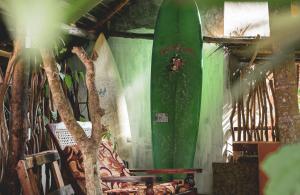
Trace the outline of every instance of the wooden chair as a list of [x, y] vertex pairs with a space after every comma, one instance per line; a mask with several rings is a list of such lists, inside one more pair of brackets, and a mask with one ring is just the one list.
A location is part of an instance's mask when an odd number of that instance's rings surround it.
[[68, 195], [75, 194], [71, 185], [64, 185], [64, 182], [59, 168], [58, 161], [60, 159], [59, 155], [57, 151], [53, 150], [54, 151], [47, 151], [32, 155], [26, 156], [25, 160], [21, 160], [18, 162], [17, 169], [18, 176], [23, 190], [23, 194], [26, 195], [37, 195], [41, 194], [38, 187], [33, 169], [40, 166], [51, 163], [51, 167], [53, 174], [55, 182], [58, 188], [56, 191], [50, 193], [50, 194], [55, 195], [61, 194], [66, 195]]
[[[191, 194], [189, 195], [197, 194], [197, 189], [193, 186], [195, 186], [194, 178], [194, 174], [202, 172], [202, 169], [170, 169], [148, 170], [128, 170], [118, 155], [112, 148], [110, 143], [104, 143], [99, 147], [102, 154], [102, 160], [106, 161], [109, 157], [108, 164], [115, 163], [116, 167], [121, 168], [121, 173], [117, 174], [110, 174], [115, 171], [109, 171], [110, 175], [106, 177], [102, 177], [102, 182], [107, 183], [119, 184], [124, 183], [143, 183], [145, 184], [143, 188], [146, 195], [150, 195], [154, 194], [159, 190], [163, 190], [170, 187], [170, 186], [175, 188], [170, 194]], [[70, 165], [71, 161], [77, 161], [72, 163], [76, 165], [81, 164], [82, 160], [80, 152], [78, 152], [78, 148], [73, 148], [76, 144], [72, 137], [64, 125], [62, 123], [58, 124], [48, 124], [46, 127], [63, 160], [68, 161], [64, 163]], [[154, 183], [161, 178], [153, 175], [161, 175], [166, 174], [170, 175], [175, 174], [185, 174], [186, 178], [175, 186], [168, 185], [168, 183], [160, 184]], [[132, 186], [132, 188], [117, 188], [113, 187], [115, 188], [104, 191], [108, 194], [141, 194], [140, 190], [137, 186]], [[77, 177], [77, 183], [84, 192], [84, 185], [82, 181], [85, 173], [81, 170], [72, 176]], [[83, 127], [88, 137], [91, 133], [91, 125], [89, 122], [85, 123], [82, 123], [78, 123]], [[147, 175], [139, 176], [135, 176], [136, 173], [142, 173]], [[111, 153], [114, 159], [109, 158]], [[109, 169], [108, 167], [104, 167], [104, 169]], [[186, 189], [185, 191], [181, 191], [181, 189]], [[168, 194], [163, 192], [159, 194]], [[176, 182], [172, 181], [172, 185]], [[72, 155], [72, 158], [69, 156]]]

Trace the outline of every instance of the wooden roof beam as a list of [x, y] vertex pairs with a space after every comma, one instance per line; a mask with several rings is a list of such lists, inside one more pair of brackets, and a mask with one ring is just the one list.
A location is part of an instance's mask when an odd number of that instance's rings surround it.
[[95, 34], [91, 32], [89, 32], [80, 28], [77, 27], [64, 24], [61, 27], [63, 31], [64, 32], [69, 35], [72, 35], [78, 37], [84, 38], [90, 40], [95, 40], [96, 38]]
[[[241, 38], [217, 37], [212, 37], [204, 36], [203, 39], [204, 43], [209, 43], [224, 44], [225, 46], [230, 45], [236, 45], [238, 46], [243, 45], [247, 46], [248, 45], [252, 45], [257, 43], [260, 41], [266, 41], [269, 39], [266, 37], [262, 37], [259, 39], [256, 38], [258, 37], [247, 37]], [[126, 32], [112, 31], [109, 33], [111, 37], [112, 36], [128, 38], [133, 38], [146, 39], [153, 40], [154, 38], [154, 34], [152, 33], [136, 33]]]
[[154, 34], [152, 33], [139, 33], [123, 32], [111, 31], [110, 33], [109, 31], [109, 36], [118, 37], [126, 38], [137, 39], [142, 39], [153, 40], [154, 38]]
[[97, 30], [102, 28], [105, 23], [111, 19], [114, 15], [122, 10], [129, 2], [129, 0], [121, 0], [121, 2], [114, 7], [110, 13], [106, 15], [103, 19], [97, 22], [93, 28], [92, 26], [92, 30]]
[[270, 38], [266, 37], [260, 37], [259, 39], [256, 37], [212, 37], [204, 36], [203, 38], [205, 43], [212, 43], [228, 45], [246, 45], [255, 44], [261, 41], [266, 41]]
[[98, 22], [97, 18], [89, 13], [87, 13], [83, 15], [83, 17], [94, 23], [97, 23]]

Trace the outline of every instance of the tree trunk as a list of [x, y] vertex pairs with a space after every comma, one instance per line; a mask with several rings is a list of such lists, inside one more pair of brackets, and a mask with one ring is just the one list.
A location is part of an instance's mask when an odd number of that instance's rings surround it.
[[26, 141], [28, 133], [27, 123], [28, 103], [28, 94], [27, 94], [29, 74], [29, 67], [23, 60], [19, 60], [15, 68], [13, 75], [12, 86], [11, 109], [11, 114], [10, 123], [11, 129], [9, 141], [9, 154], [8, 163], [7, 176], [6, 180], [8, 185], [9, 194], [19, 194], [20, 188], [17, 173], [15, 168], [17, 164], [20, 159], [24, 159], [25, 153]]
[[[93, 128], [91, 137], [92, 141], [91, 143], [95, 142], [91, 147], [94, 145], [99, 146], [101, 143], [102, 136], [106, 129], [101, 123], [101, 118], [104, 114], [104, 110], [100, 106], [100, 101], [95, 82], [95, 69], [93, 61], [88, 57], [86, 53], [83, 49], [78, 47], [74, 47], [72, 52], [78, 56], [78, 58], [82, 61], [85, 66], [86, 70], [86, 84], [88, 91], [88, 106], [90, 114], [92, 124], [92, 128]], [[101, 179], [99, 171], [99, 168], [98, 168], [88, 167], [89, 170], [85, 169], [85, 177], [92, 177], [88, 180], [95, 181], [100, 181], [97, 185], [96, 190], [101, 189], [102, 193], [101, 185]], [[93, 158], [87, 149], [86, 154], [87, 162], [90, 163], [92, 162], [97, 163], [97, 152]], [[88, 186], [94, 184], [90, 183], [90, 184], [86, 183], [87, 189], [90, 190]], [[94, 148], [93, 150], [98, 152], [98, 148]], [[89, 193], [96, 193], [92, 189]], [[97, 165], [96, 167], [98, 167], [98, 163]], [[85, 164], [85, 168], [87, 167]]]
[[92, 135], [92, 139], [95, 141], [101, 142], [102, 134], [105, 133], [106, 129], [102, 126], [101, 122], [101, 118], [104, 114], [104, 110], [100, 108], [100, 101], [95, 82], [95, 69], [93, 61], [88, 57], [86, 53], [83, 49], [78, 47], [74, 47], [72, 51], [73, 53], [77, 55], [80, 60], [82, 61], [86, 68], [86, 84], [88, 91], [88, 98], [89, 98], [88, 102], [88, 106], [93, 127]]
[[101, 178], [99, 168], [98, 157], [97, 159], [98, 153], [98, 148], [99, 150], [98, 144], [94, 144], [90, 141], [88, 145], [82, 146], [80, 146], [83, 155], [84, 161], [85, 180], [86, 182], [86, 190], [87, 194], [102, 194]]
[[8, 156], [8, 149], [9, 143], [8, 145], [9, 137], [9, 133], [5, 114], [4, 107], [4, 101], [12, 76], [15, 66], [15, 65], [19, 58], [20, 54], [21, 45], [17, 40], [14, 45], [14, 49], [13, 54], [9, 60], [4, 77], [0, 85], [0, 134], [1, 138], [0, 142], [2, 149], [1, 154], [2, 158], [0, 160], [1, 162], [0, 181], [1, 183], [3, 179], [3, 177], [7, 176], [5, 174], [5, 168], [7, 164]]
[[74, 117], [72, 109], [69, 102], [68, 102], [61, 85], [58, 69], [56, 65], [55, 58], [52, 52], [47, 50], [42, 50], [43, 66], [48, 79], [49, 87], [52, 93], [53, 99], [54, 104], [58, 111], [60, 115], [62, 120], [71, 134], [79, 145], [84, 145], [84, 144], [88, 139], [84, 131], [77, 122]]
[[296, 66], [294, 58], [294, 52], [293, 50], [289, 53], [284, 54], [286, 57], [281, 64], [276, 67], [274, 71], [275, 91], [275, 103], [276, 109], [277, 127], [279, 131], [279, 138], [281, 143], [286, 144], [290, 144], [299, 142], [300, 138], [299, 112], [298, 103], [298, 98], [297, 73]]
[[[103, 194], [101, 187], [101, 179], [100, 177], [98, 163], [97, 164], [98, 149], [102, 139], [92, 139], [98, 136], [92, 136], [92, 138], [88, 138], [83, 130], [77, 122], [74, 117], [70, 104], [67, 100], [64, 94], [61, 84], [57, 67], [55, 62], [55, 58], [52, 52], [47, 50], [41, 50], [43, 61], [44, 67], [48, 80], [49, 86], [53, 96], [53, 100], [56, 107], [61, 117], [67, 128], [79, 146], [84, 156], [85, 176], [87, 195]], [[96, 135], [99, 135], [103, 129], [96, 129], [93, 125], [93, 132], [96, 131]], [[94, 107], [98, 107], [95, 104]], [[96, 120], [100, 122], [100, 119]]]
[[277, 2], [278, 1], [273, 1], [269, 3], [270, 14], [270, 29], [272, 33], [273, 45], [273, 50], [277, 58], [274, 70], [274, 92], [275, 90], [274, 98], [276, 117], [276, 128], [278, 128], [279, 136], [279, 141], [284, 144], [292, 144], [300, 141], [300, 126], [298, 102], [297, 70], [296, 69], [294, 52], [295, 54], [295, 48], [292, 48], [297, 45], [294, 42], [294, 33], [298, 33], [290, 29], [289, 28], [283, 37], [282, 25], [285, 26], [284, 24], [278, 25], [278, 19], [283, 16], [285, 18], [284, 21], [288, 23], [290, 22], [292, 23], [297, 21], [293, 21], [293, 17], [287, 18], [288, 14], [292, 14], [287, 10], [291, 10], [290, 4], [285, 1]]

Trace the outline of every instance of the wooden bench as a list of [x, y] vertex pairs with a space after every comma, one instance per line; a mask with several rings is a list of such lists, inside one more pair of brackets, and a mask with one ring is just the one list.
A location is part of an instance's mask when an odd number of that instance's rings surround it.
[[17, 170], [18, 176], [23, 190], [23, 194], [26, 195], [37, 195], [41, 194], [38, 187], [33, 170], [33, 168], [39, 167], [46, 164], [50, 164], [51, 162], [51, 168], [53, 175], [54, 179], [58, 189], [56, 191], [49, 193], [53, 195], [60, 194], [69, 195], [74, 194], [73, 188], [69, 185], [64, 185], [64, 182], [59, 168], [58, 161], [60, 159], [59, 155], [57, 151], [53, 150], [54, 151], [47, 151], [28, 156], [23, 160], [18, 161]]

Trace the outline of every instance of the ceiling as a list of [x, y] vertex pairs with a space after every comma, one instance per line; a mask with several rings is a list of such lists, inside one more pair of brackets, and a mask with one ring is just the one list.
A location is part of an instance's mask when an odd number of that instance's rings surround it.
[[101, 31], [108, 28], [113, 30], [124, 31], [139, 28], [148, 28], [153, 29], [155, 24], [157, 13], [162, 0], [103, 0], [102, 2], [88, 13], [88, 15], [84, 15], [81, 19], [76, 22], [76, 26], [91, 31]]
[[[110, 30], [115, 31], [125, 31], [133, 29], [144, 28], [148, 28], [153, 29], [154, 27], [157, 13], [162, 0], [102, 0], [101, 2], [86, 14], [83, 15], [75, 24], [75, 26], [88, 32], [95, 34], [97, 34], [102, 31], [106, 32]], [[12, 48], [12, 42], [8, 32], [5, 24], [3, 21], [2, 12], [0, 12], [0, 49], [10, 51]]]

